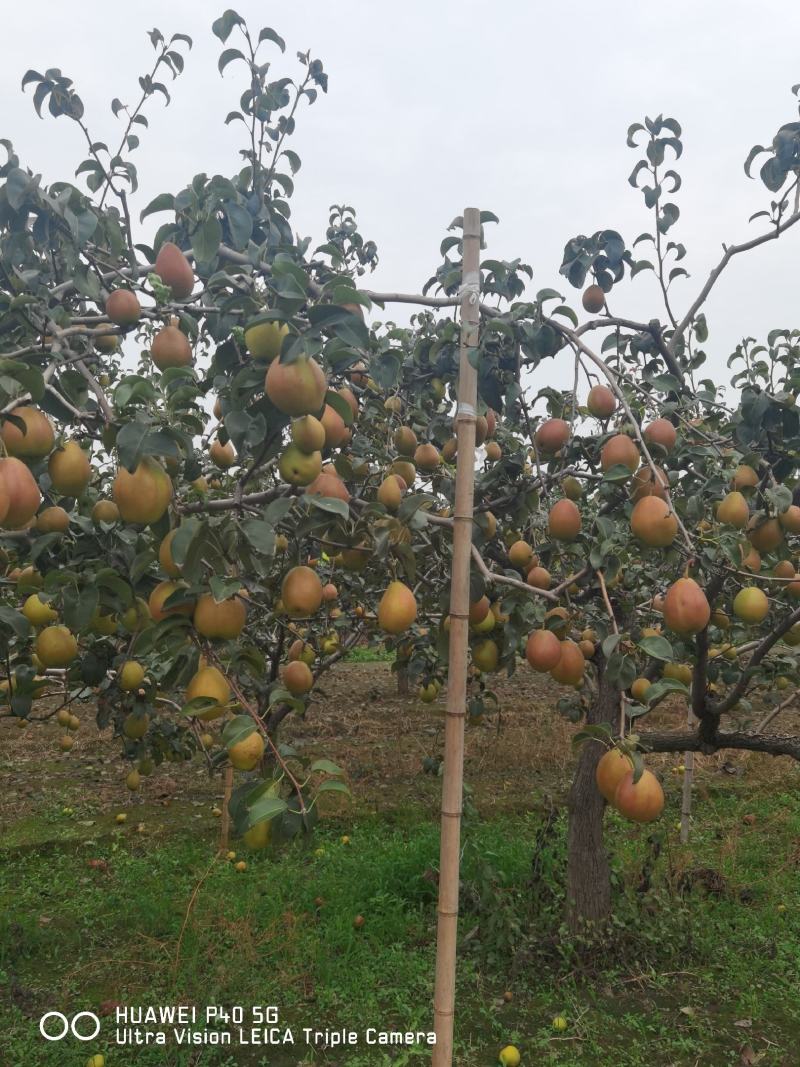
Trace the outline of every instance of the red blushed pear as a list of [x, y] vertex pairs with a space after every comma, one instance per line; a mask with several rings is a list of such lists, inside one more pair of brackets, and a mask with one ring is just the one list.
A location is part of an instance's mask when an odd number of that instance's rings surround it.
[[617, 407], [617, 401], [611, 389], [607, 386], [599, 384], [591, 388], [587, 397], [586, 406], [590, 413], [595, 417], [599, 419], [607, 419], [614, 413]]
[[618, 786], [622, 779], [632, 771], [632, 763], [628, 756], [615, 747], [607, 751], [598, 762], [595, 774], [598, 790], [607, 802], [612, 803]]
[[636, 503], [630, 517], [631, 531], [645, 546], [663, 548], [673, 543], [678, 530], [678, 523], [667, 502], [657, 496], [645, 496]]
[[345, 441], [348, 435], [347, 427], [343, 419], [336, 409], [326, 403], [320, 420], [325, 432], [325, 447], [330, 449], [338, 447]]
[[303, 490], [308, 495], [339, 499], [347, 503], [352, 498], [344, 482], [337, 474], [324, 470]]
[[645, 768], [638, 782], [634, 782], [632, 769], [621, 779], [614, 794], [613, 804], [623, 816], [635, 822], [646, 823], [653, 821], [661, 815], [664, 805], [664, 793], [659, 781], [653, 773]]
[[67, 440], [62, 446], [51, 453], [48, 463], [48, 472], [53, 488], [59, 493], [69, 496], [80, 496], [89, 484], [92, 474], [92, 470], [89, 454], [74, 440]]
[[550, 671], [551, 676], [556, 681], [562, 684], [576, 686], [580, 684], [583, 679], [585, 670], [585, 657], [577, 644], [568, 638], [560, 642], [561, 654], [559, 661]]
[[753, 547], [760, 553], [766, 553], [773, 552], [784, 541], [784, 531], [779, 521], [774, 518], [761, 519], [754, 517], [748, 525], [748, 537]]
[[795, 534], [800, 533], [800, 508], [796, 505], [790, 505], [786, 511], [778, 515], [778, 519], [782, 528], [786, 531]]
[[548, 520], [548, 531], [551, 537], [557, 540], [570, 542], [575, 540], [580, 533], [582, 524], [580, 511], [572, 500], [564, 498], [556, 502], [549, 511]]
[[417, 604], [412, 590], [402, 582], [396, 580], [391, 582], [385, 591], [378, 606], [377, 618], [379, 627], [386, 632], [392, 634], [398, 634], [403, 632], [415, 621], [417, 614]]
[[54, 447], [55, 437], [53, 427], [48, 417], [35, 406], [19, 406], [11, 412], [11, 417], [4, 420], [0, 436], [9, 456], [31, 459], [38, 459], [48, 455]]
[[627, 466], [632, 473], [639, 467], [640, 458], [639, 449], [630, 437], [624, 434], [617, 434], [609, 439], [603, 446], [600, 453], [601, 468], [605, 471], [619, 465]]
[[185, 300], [191, 295], [195, 282], [195, 277], [192, 269], [183, 253], [177, 245], [169, 241], [162, 244], [157, 256], [154, 268], [155, 273], [159, 275], [162, 281], [171, 291], [173, 298], [177, 300]]
[[647, 496], [656, 496], [666, 500], [669, 481], [665, 471], [655, 464], [655, 474], [649, 465], [643, 464], [636, 472], [631, 482], [631, 500], [637, 501]]
[[110, 293], [105, 303], [106, 314], [113, 324], [127, 328], [137, 324], [141, 317], [141, 307], [137, 297], [130, 289], [116, 289]]
[[585, 310], [590, 314], [597, 314], [601, 312], [605, 305], [605, 294], [602, 288], [596, 284], [592, 284], [582, 293], [582, 304]]
[[542, 673], [550, 671], [557, 666], [561, 658], [561, 643], [556, 634], [549, 630], [541, 629], [531, 633], [526, 643], [525, 654], [526, 660], [533, 669]]
[[677, 433], [675, 427], [669, 420], [662, 418], [658, 418], [644, 428], [643, 433], [644, 440], [648, 445], [655, 444], [660, 445], [666, 452], [670, 452], [675, 446], [677, 442]]
[[569, 424], [563, 419], [554, 418], [547, 420], [541, 424], [535, 432], [534, 439], [537, 446], [543, 453], [556, 454], [569, 440], [571, 432]]
[[192, 362], [192, 351], [190, 343], [186, 335], [177, 327], [177, 319], [172, 323], [165, 326], [158, 332], [153, 340], [150, 351], [152, 361], [159, 370], [164, 371], [170, 368], [190, 366]]
[[726, 495], [720, 503], [716, 512], [717, 521], [738, 529], [743, 529], [747, 526], [749, 519], [749, 507], [746, 499], [740, 491], [734, 490]]
[[666, 626], [677, 633], [686, 636], [698, 633], [706, 627], [710, 619], [711, 611], [708, 601], [702, 589], [693, 579], [686, 577], [678, 580], [670, 586], [664, 599], [663, 615]]
[[308, 414], [317, 415], [323, 407], [327, 390], [327, 382], [323, 371], [313, 358], [301, 357], [291, 363], [283, 363], [277, 359], [271, 362], [265, 378], [265, 390], [270, 400], [278, 410], [287, 415], [297, 417]]
[[0, 511], [2, 511], [2, 497], [7, 496], [8, 504], [3, 521], [5, 528], [17, 529], [26, 525], [36, 513], [41, 503], [41, 496], [37, 482], [26, 465], [19, 459], [12, 457], [0, 459], [0, 482], [5, 492], [0, 494]]

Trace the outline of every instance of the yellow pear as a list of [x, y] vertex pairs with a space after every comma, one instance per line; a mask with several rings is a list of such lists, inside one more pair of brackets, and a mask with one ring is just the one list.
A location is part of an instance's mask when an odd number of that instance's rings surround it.
[[398, 634], [404, 631], [415, 621], [417, 614], [417, 604], [412, 590], [401, 581], [396, 580], [391, 582], [385, 591], [379, 604], [377, 617], [379, 627], [390, 634]]

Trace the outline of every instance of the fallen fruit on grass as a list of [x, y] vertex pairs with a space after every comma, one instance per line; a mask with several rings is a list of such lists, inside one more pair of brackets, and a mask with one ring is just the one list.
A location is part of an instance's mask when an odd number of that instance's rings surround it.
[[235, 865], [235, 870], [240, 873], [246, 871], [247, 865], [246, 861], [240, 860]]
[[502, 1067], [519, 1067], [521, 1060], [521, 1056], [519, 1051], [514, 1045], [508, 1045], [500, 1051], [498, 1059]]
[[556, 1015], [552, 1021], [552, 1027], [557, 1032], [562, 1032], [566, 1030], [568, 1025], [566, 1017], [562, 1015]]
[[115, 818], [115, 822], [118, 824], [122, 824], [126, 822], [127, 818], [127, 814], [123, 813], [118, 813]]

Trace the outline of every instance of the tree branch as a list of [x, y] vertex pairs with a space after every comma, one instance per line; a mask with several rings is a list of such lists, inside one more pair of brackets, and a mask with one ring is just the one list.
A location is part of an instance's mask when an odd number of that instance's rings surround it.
[[639, 741], [644, 749], [651, 752], [661, 753], [693, 751], [709, 755], [723, 749], [763, 752], [775, 756], [788, 755], [800, 762], [800, 735], [767, 735], [758, 733], [736, 732], [721, 732], [716, 734], [713, 741], [702, 739], [698, 732], [688, 732], [652, 733], [643, 733], [639, 735]]
[[751, 250], [771, 240], [777, 239], [781, 234], [800, 221], [800, 211], [795, 211], [785, 222], [779, 223], [769, 232], [761, 235], [739, 245], [724, 246], [724, 253], [717, 266], [713, 268], [703, 288], [671, 336], [669, 344], [669, 351], [674, 354], [680, 341], [700, 308], [706, 300], [716, 282], [724, 269], [734, 256], [743, 252]]

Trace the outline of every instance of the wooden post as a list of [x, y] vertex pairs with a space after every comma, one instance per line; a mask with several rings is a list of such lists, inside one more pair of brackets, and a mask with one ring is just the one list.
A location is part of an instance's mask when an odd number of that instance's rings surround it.
[[434, 1004], [434, 1026], [436, 1037], [431, 1067], [452, 1067], [457, 934], [460, 868], [460, 838], [463, 780], [464, 734], [466, 712], [471, 555], [473, 510], [477, 372], [469, 358], [478, 342], [479, 306], [480, 214], [477, 209], [467, 208], [463, 218], [460, 358], [456, 423], [457, 453], [450, 606], [449, 658], [442, 800], [437, 946]]
[[[688, 843], [690, 835], [690, 825], [692, 806], [692, 789], [694, 769], [694, 752], [687, 752], [683, 753], [684, 763], [680, 832], [680, 842], [684, 844]], [[691, 730], [696, 721], [690, 706], [687, 713], [687, 724]]]
[[232, 793], [233, 779], [233, 768], [230, 764], [225, 767], [224, 778], [224, 792], [220, 831], [220, 852], [227, 852], [229, 847], [230, 820], [229, 805]]

